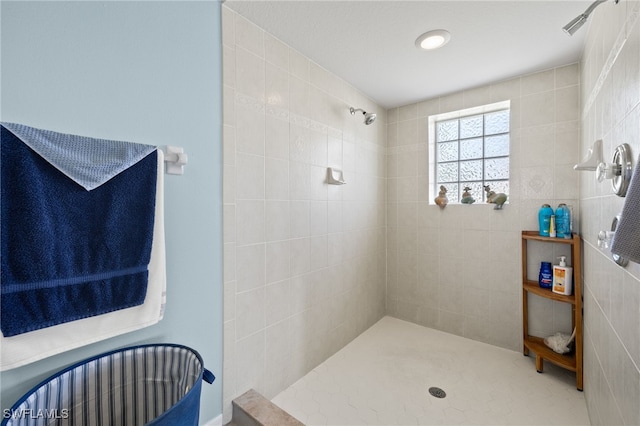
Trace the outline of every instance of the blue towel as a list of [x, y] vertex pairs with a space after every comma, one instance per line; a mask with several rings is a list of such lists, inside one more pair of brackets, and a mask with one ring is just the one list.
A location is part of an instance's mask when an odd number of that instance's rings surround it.
[[155, 146], [121, 141], [98, 139], [75, 135], [64, 134], [47, 130], [39, 129], [15, 123], [2, 122], [0, 124], [9, 130], [32, 149], [39, 154], [60, 171], [88, 190], [94, 189], [156, 150]]
[[3, 126], [1, 130], [1, 210], [0, 329], [5, 337], [142, 304], [145, 298], [153, 233], [157, 156], [155, 151], [91, 191], [87, 191], [26, 145], [23, 140]]

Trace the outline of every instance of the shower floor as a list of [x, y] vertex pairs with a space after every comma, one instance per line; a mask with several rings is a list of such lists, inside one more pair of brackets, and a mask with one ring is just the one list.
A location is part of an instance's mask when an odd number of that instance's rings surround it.
[[[574, 374], [547, 363], [543, 374], [536, 373], [534, 358], [525, 357], [520, 353], [504, 349], [417, 325], [390, 317], [385, 317], [323, 363], [274, 398], [274, 402], [306, 425], [589, 425], [583, 392], [576, 391]], [[447, 394], [441, 400], [429, 394], [429, 387], [439, 387]]]

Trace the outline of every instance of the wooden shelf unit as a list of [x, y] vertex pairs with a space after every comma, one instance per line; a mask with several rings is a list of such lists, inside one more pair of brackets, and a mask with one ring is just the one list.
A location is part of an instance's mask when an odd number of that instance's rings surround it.
[[[539, 373], [543, 373], [543, 362], [546, 360], [575, 373], [576, 377], [576, 386], [578, 390], [583, 391], [583, 319], [582, 296], [582, 266], [581, 239], [575, 232], [570, 239], [553, 238], [540, 236], [538, 231], [522, 231], [522, 277], [523, 299], [523, 355], [528, 356], [530, 350], [536, 354], [536, 368]], [[544, 344], [543, 338], [529, 335], [528, 324], [528, 298], [529, 294], [572, 305], [572, 328], [576, 328], [576, 333], [573, 351], [567, 354], [558, 354]], [[571, 255], [570, 264], [573, 268], [573, 277], [574, 281], [573, 294], [569, 296], [553, 293], [550, 289], [540, 288], [538, 282], [528, 279], [527, 246], [529, 241], [537, 241], [545, 243], [566, 244], [571, 245]]]

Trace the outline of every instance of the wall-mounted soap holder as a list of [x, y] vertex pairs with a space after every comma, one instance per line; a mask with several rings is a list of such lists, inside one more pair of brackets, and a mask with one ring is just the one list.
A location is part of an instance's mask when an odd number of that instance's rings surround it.
[[599, 163], [596, 171], [598, 181], [601, 182], [605, 179], [612, 179], [612, 187], [615, 194], [621, 197], [625, 197], [631, 178], [633, 169], [632, 166], [632, 159], [629, 145], [625, 143], [617, 146], [612, 159], [612, 163], [607, 163], [603, 162]]
[[[611, 226], [611, 231], [600, 231], [598, 235], [598, 242], [597, 244], [600, 249], [609, 249], [614, 238], [618, 223], [620, 219], [619, 215], [613, 219]], [[625, 267], [628, 265], [628, 259], [625, 258], [616, 254], [612, 253], [611, 255], [614, 261], [620, 266]]]
[[343, 174], [342, 170], [341, 170], [331, 167], [327, 169], [327, 180], [328, 184], [335, 185], [342, 185], [346, 184]]

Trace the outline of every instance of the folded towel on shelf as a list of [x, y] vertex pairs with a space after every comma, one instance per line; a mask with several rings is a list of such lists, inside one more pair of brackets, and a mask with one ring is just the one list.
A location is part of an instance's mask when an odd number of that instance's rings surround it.
[[[1, 181], [1, 285], [0, 328], [6, 337], [143, 304], [147, 290], [148, 271], [153, 237], [157, 166], [157, 155], [147, 153], [143, 158], [114, 175], [110, 172], [105, 175], [102, 184], [88, 191], [60, 170], [59, 151], [54, 162], [29, 147], [40, 142], [8, 128], [17, 126], [3, 123], [1, 131], [2, 148]], [[84, 162], [90, 165], [101, 159], [93, 155], [79, 155], [84, 151], [96, 151], [91, 138], [79, 138], [70, 134], [68, 139], [56, 132], [32, 131], [45, 140], [48, 132], [57, 136], [47, 141], [54, 145], [60, 140], [69, 160], [65, 163]], [[113, 157], [107, 157], [105, 162], [117, 162]], [[104, 140], [97, 140], [96, 146], [104, 145]], [[152, 151], [156, 148], [145, 145], [145, 150]], [[123, 164], [132, 161], [125, 157]]]
[[640, 165], [640, 159], [639, 157], [629, 187], [627, 191], [623, 208], [614, 236], [611, 247], [611, 252], [634, 262], [640, 263]]

